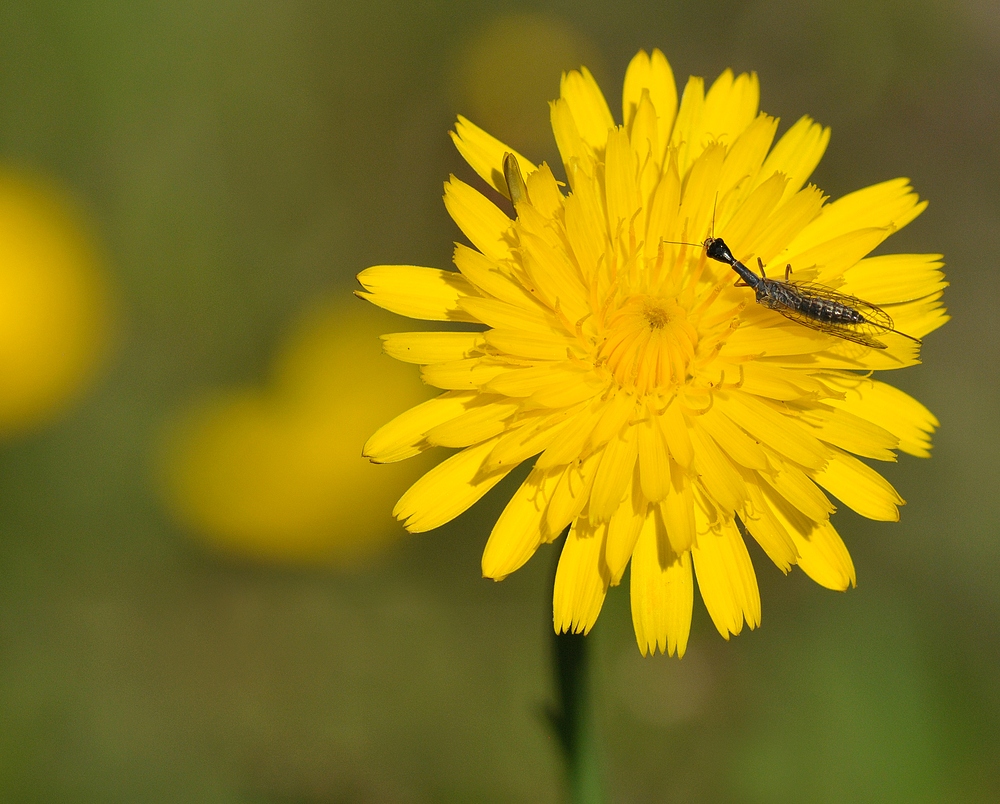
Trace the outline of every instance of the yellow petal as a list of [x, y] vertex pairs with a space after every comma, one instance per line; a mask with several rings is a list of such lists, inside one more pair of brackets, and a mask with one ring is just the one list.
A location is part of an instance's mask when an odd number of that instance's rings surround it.
[[825, 396], [825, 388], [810, 375], [798, 370], [793, 370], [761, 360], [757, 360], [742, 364], [742, 392], [779, 401], [797, 400], [803, 397], [812, 397]]
[[550, 109], [551, 124], [558, 149], [560, 153], [571, 187], [576, 190], [576, 178], [582, 165], [589, 165], [594, 156], [581, 136], [570, 105], [565, 99], [561, 98], [552, 102]]
[[[589, 498], [601, 454], [595, 454], [585, 460], [562, 469], [562, 476], [552, 495], [546, 514], [543, 538], [550, 542], [581, 513]], [[539, 466], [536, 461], [536, 468], [544, 468]]]
[[815, 435], [823, 441], [862, 456], [885, 461], [895, 461], [895, 454], [891, 451], [898, 447], [900, 439], [884, 428], [843, 409], [814, 402], [810, 404], [803, 404], [799, 412], [800, 420], [810, 425]]
[[694, 500], [692, 484], [682, 468], [676, 462], [670, 461], [670, 484], [667, 496], [660, 502], [660, 515], [670, 546], [675, 553], [681, 554], [689, 550], [696, 540], [696, 527], [694, 509]]
[[585, 405], [579, 413], [575, 414], [572, 426], [564, 429], [556, 439], [538, 459], [536, 465], [543, 467], [548, 467], [568, 464], [580, 458], [595, 426], [604, 415], [605, 403], [599, 399], [594, 399], [589, 404]]
[[517, 328], [510, 329], [494, 329], [487, 332], [480, 338], [498, 351], [505, 354], [533, 360], [560, 361], [572, 356], [576, 351], [577, 342], [571, 338], [554, 333], [541, 334], [529, 333]]
[[865, 419], [898, 436], [900, 450], [919, 457], [929, 457], [931, 435], [939, 423], [935, 416], [922, 404], [904, 392], [892, 386], [867, 378], [838, 375], [827, 378], [831, 383], [842, 388], [845, 394], [844, 400], [829, 400], [829, 404]]
[[[783, 258], [787, 245], [820, 211], [825, 197], [821, 191], [811, 185], [789, 197], [788, 184], [786, 184], [785, 199], [770, 217], [767, 223], [756, 233], [751, 242], [752, 252], [763, 260], [765, 266], [775, 266], [770, 275], [774, 278], [784, 278], [784, 270], [789, 261]], [[798, 264], [800, 273], [807, 263], [797, 262], [792, 264], [794, 270]]]
[[[626, 70], [623, 93], [623, 120], [627, 129], [631, 130], [634, 117], [644, 91], [646, 92], [656, 113], [656, 117], [659, 141], [664, 144], [668, 141], [677, 109], [677, 89], [672, 69], [661, 51], [655, 48], [650, 56], [642, 50], [634, 57]], [[658, 161], [662, 159], [662, 154], [656, 154]]]
[[700, 126], [704, 105], [704, 80], [700, 77], [691, 76], [685, 86], [669, 144], [675, 150], [679, 173], [682, 177], [687, 174], [692, 162], [700, 155], [703, 148], [700, 136]]
[[699, 417], [689, 431], [694, 451], [694, 468], [699, 478], [711, 496], [714, 502], [723, 508], [730, 516], [734, 510], [741, 507], [746, 493], [742, 479], [738, 471], [728, 456], [722, 452], [716, 443], [703, 429]]
[[516, 465], [546, 449], [572, 421], [574, 411], [558, 411], [554, 413], [542, 412], [528, 419], [526, 424], [509, 430], [499, 441], [489, 459], [489, 466]]
[[[792, 245], [774, 258], [775, 269], [780, 270], [789, 263], [792, 268], [791, 279], [810, 279], [829, 286], [839, 287], [845, 270], [854, 266], [884, 241], [893, 232], [888, 227], [859, 229], [821, 243], [810, 249], [800, 252]], [[804, 275], [798, 268], [806, 269]]]
[[[946, 313], [941, 303], [941, 291], [930, 296], [911, 302], [900, 304], [886, 305], [886, 312], [891, 313], [896, 330], [915, 337], [921, 338], [940, 327], [951, 318]], [[895, 356], [900, 356], [902, 344], [889, 342], [897, 337], [886, 332], [886, 340]]]
[[402, 362], [422, 364], [460, 360], [481, 352], [485, 342], [483, 334], [474, 332], [409, 332], [381, 335], [385, 353]]
[[487, 474], [481, 470], [496, 441], [492, 440], [459, 452], [438, 465], [418, 480], [400, 499], [393, 510], [393, 515], [403, 523], [407, 530], [414, 533], [430, 530], [450, 521], [469, 508], [508, 473], [512, 466]]
[[455, 248], [453, 260], [459, 270], [482, 295], [492, 296], [501, 301], [522, 307], [532, 308], [537, 303], [503, 264], [491, 259], [478, 251], [458, 243]]
[[750, 533], [776, 566], [787, 574], [792, 565], [796, 564], [798, 555], [793, 540], [774, 514], [758, 478], [749, 472], [744, 472], [748, 489], [749, 499], [739, 517]]
[[658, 650], [665, 654], [683, 656], [688, 642], [693, 604], [693, 583], [690, 552], [674, 553], [663, 533], [658, 530], [653, 516], [648, 516], [645, 522], [633, 554], [631, 568], [630, 593], [633, 624], [639, 648], [645, 656]]
[[609, 520], [622, 501], [627, 487], [632, 477], [637, 458], [637, 439], [634, 427], [628, 427], [622, 435], [611, 438], [604, 450], [595, 480], [589, 507], [589, 517], [596, 522], [604, 522]]
[[941, 255], [931, 254], [894, 254], [866, 258], [844, 273], [842, 291], [879, 305], [918, 299], [941, 291], [947, 286], [942, 271]]
[[577, 404], [600, 396], [607, 391], [608, 380], [603, 380], [593, 372], [580, 371], [575, 373], [567, 372], [562, 377], [560, 383], [551, 383], [538, 389], [528, 397], [527, 402], [533, 406], [549, 408], [559, 408], [573, 406]]
[[750, 261], [750, 254], [756, 254], [753, 249], [766, 222], [777, 207], [783, 195], [788, 179], [782, 174], [776, 173], [753, 190], [741, 204], [731, 218], [719, 221], [719, 232], [724, 233], [726, 242], [738, 257], [745, 262]]
[[[653, 107], [653, 103], [649, 98], [649, 92], [644, 90], [631, 125], [626, 125], [624, 131], [628, 132], [628, 140], [632, 148], [632, 152], [638, 160], [638, 164], [642, 167], [647, 160], [653, 167], [648, 173], [658, 181], [660, 174], [660, 167], [659, 162], [662, 152], [659, 139], [660, 133], [656, 121], [656, 111]], [[643, 193], [644, 199], [649, 197], [648, 193]]]
[[495, 329], [518, 329], [545, 335], [554, 331], [559, 332], [562, 328], [558, 320], [540, 305], [533, 301], [530, 305], [517, 305], [494, 299], [475, 297], [467, 297], [463, 302], [463, 308], [469, 318]]
[[517, 412], [520, 404], [509, 401], [496, 401], [497, 397], [483, 396], [479, 395], [466, 412], [449, 421], [429, 429], [426, 434], [427, 443], [437, 446], [456, 448], [463, 448], [494, 437], [504, 432], [507, 427], [507, 420]]
[[549, 166], [543, 162], [536, 171], [527, 175], [527, 187], [532, 206], [548, 219], [556, 217], [562, 208], [566, 200], [560, 189], [561, 182], [557, 182]]
[[460, 308], [461, 299], [474, 297], [478, 295], [470, 283], [459, 273], [437, 269], [413, 266], [383, 265], [370, 267], [359, 273], [357, 279], [366, 290], [357, 292], [358, 296], [390, 311], [416, 319], [446, 321], [476, 322], [476, 318]]
[[669, 457], [663, 435], [654, 417], [650, 412], [637, 426], [637, 442], [641, 487], [644, 497], [651, 502], [659, 502], [667, 495], [670, 483]]
[[[720, 357], [727, 359], [744, 358], [748, 356], [774, 358], [796, 357], [802, 355], [809, 355], [809, 367], [819, 367], [819, 359], [815, 355], [827, 345], [833, 343], [834, 337], [785, 320], [776, 312], [760, 308], [750, 308], [744, 315], [743, 323], [726, 342], [720, 351]], [[791, 365], [790, 362], [772, 360], [772, 365]], [[844, 361], [838, 361], [836, 367], [841, 367]], [[796, 363], [797, 370], [802, 367]]]
[[453, 391], [441, 395], [407, 410], [383, 426], [369, 438], [363, 449], [363, 456], [368, 458], [374, 463], [392, 463], [417, 455], [429, 446], [425, 439], [426, 432], [438, 425], [462, 415], [475, 401], [478, 395], [474, 393]]
[[909, 184], [909, 179], [901, 178], [880, 183], [851, 193], [824, 207], [822, 214], [801, 233], [789, 247], [792, 252], [804, 251], [825, 242], [852, 231], [867, 228], [891, 228], [895, 231], [901, 228], [918, 216], [927, 207], [927, 202], [918, 202], [918, 197]]
[[588, 293], [579, 270], [562, 247], [556, 247], [540, 238], [522, 230], [520, 234], [522, 260], [525, 271], [525, 283], [530, 293], [551, 310], [558, 310], [571, 321], [576, 321], [588, 316], [590, 312]]
[[870, 519], [882, 521], [899, 521], [898, 505], [905, 503], [889, 482], [871, 468], [855, 458], [838, 450], [833, 452], [830, 460], [824, 469], [818, 472], [811, 473], [812, 478], [838, 499], [857, 513]]
[[717, 404], [722, 403], [722, 411], [730, 418], [761, 443], [801, 465], [812, 468], [822, 468], [827, 458], [827, 448], [797, 421], [793, 410], [789, 411], [791, 415], [782, 415], [780, 403], [774, 403], [740, 392], [717, 393]]
[[533, 554], [541, 542], [542, 523], [547, 503], [562, 473], [553, 471], [546, 472], [535, 469], [513, 495], [493, 528], [482, 557], [483, 577], [500, 580], [523, 565]]
[[590, 281], [604, 261], [610, 248], [603, 204], [604, 198], [597, 181], [589, 177], [579, 177], [576, 182], [573, 193], [566, 201], [565, 211], [567, 236], [577, 262], [584, 277]]
[[784, 193], [786, 199], [803, 187], [822, 157], [829, 142], [830, 130], [816, 123], [807, 116], [803, 116], [785, 133], [774, 147], [764, 162], [755, 185], [769, 178], [775, 172], [782, 172], [790, 181]]
[[689, 467], [693, 459], [693, 449], [689, 434], [689, 425], [679, 403], [675, 399], [659, 418], [658, 422], [672, 458], [682, 467]]
[[444, 186], [445, 190], [444, 201], [448, 213], [473, 245], [489, 258], [495, 260], [510, 259], [510, 246], [505, 236], [512, 222], [501, 210], [482, 194], [467, 184], [452, 176]]
[[780, 468], [769, 474], [759, 474], [767, 484], [808, 518], [817, 521], [825, 519], [836, 510], [834, 506], [818, 487], [797, 467], [788, 463], [780, 463]]
[[635, 182], [637, 167], [634, 162], [635, 158], [626, 131], [621, 128], [615, 128], [607, 136], [606, 171], [606, 204], [609, 228], [612, 233], [623, 233], [639, 207], [639, 200]]
[[548, 362], [538, 365], [508, 369], [491, 380], [488, 386], [489, 391], [512, 397], [527, 397], [539, 390], [552, 386], [558, 387], [563, 383], [573, 382], [582, 374], [586, 373], [584, 369], [566, 361], [560, 363]]
[[509, 152], [517, 159], [522, 175], [528, 175], [538, 169], [530, 161], [465, 118], [459, 115], [454, 132], [449, 132], [452, 139], [463, 158], [484, 180], [505, 197], [509, 197], [502, 169], [504, 155]]
[[676, 158], [671, 158], [664, 169], [662, 177], [653, 194], [650, 208], [647, 214], [646, 245], [647, 259], [653, 260], [660, 249], [662, 240], [669, 239], [672, 232], [676, 230], [681, 194], [681, 180], [677, 170]]
[[856, 586], [856, 574], [850, 555], [841, 538], [831, 523], [827, 520], [816, 525], [806, 537], [800, 539], [793, 533], [799, 555], [798, 564], [807, 575], [822, 586], [839, 591], [845, 590], [850, 586]]
[[759, 443], [753, 439], [741, 428], [737, 425], [719, 408], [713, 407], [698, 419], [699, 423], [718, 445], [735, 463], [750, 469], [765, 470], [769, 468], [767, 458]]
[[716, 80], [706, 95], [702, 125], [704, 133], [703, 137], [730, 146], [747, 128], [757, 116], [759, 100], [759, 81], [756, 73], [742, 74], [734, 78], [732, 71], [727, 68]]
[[608, 525], [593, 526], [584, 520], [578, 520], [571, 529], [564, 544], [556, 572], [553, 595], [553, 611], [555, 632], [588, 633], [599, 615], [610, 580], [610, 575], [603, 560], [603, 550]]
[[[752, 123], [742, 133], [728, 150], [719, 185], [720, 205], [725, 205], [727, 195], [735, 190], [729, 208], [739, 208], [754, 188], [748, 180], [758, 174], [776, 133], [778, 120], [761, 112]], [[720, 223], [724, 219], [720, 208]]]
[[815, 521], [805, 516], [772, 490], [763, 487], [771, 512], [794, 543], [797, 555], [797, 564], [810, 578], [824, 587], [840, 591], [856, 584], [855, 570], [848, 551], [829, 520]]
[[595, 152], [603, 151], [609, 130], [615, 125], [604, 96], [589, 70], [584, 67], [579, 71], [572, 71], [563, 75], [560, 90], [560, 96], [568, 105], [580, 136]]
[[605, 559], [611, 578], [610, 583], [614, 586], [618, 584], [627, 566], [640, 531], [647, 516], [649, 507], [640, 490], [637, 478], [633, 472], [633, 478], [626, 489], [624, 500], [612, 516], [609, 523], [605, 555]]
[[752, 629], [759, 625], [761, 613], [759, 592], [753, 567], [744, 542], [733, 520], [720, 522], [714, 531], [699, 512], [698, 537], [692, 552], [694, 568], [701, 594], [713, 622], [721, 635], [728, 640], [730, 634], [736, 635], [741, 632], [744, 622]]
[[716, 191], [721, 173], [725, 154], [724, 146], [713, 144], [701, 152], [691, 167], [685, 183], [682, 202], [670, 239], [677, 240], [701, 239], [711, 231], [713, 218], [716, 208]]
[[609, 399], [603, 409], [603, 413], [590, 434], [589, 448], [595, 449], [606, 443], [615, 436], [620, 435], [625, 425], [637, 414], [635, 397], [625, 392], [619, 391]]
[[509, 370], [509, 366], [490, 358], [470, 358], [461, 360], [426, 365], [421, 368], [421, 377], [424, 382], [434, 387], [450, 390], [470, 390], [485, 386], [491, 379]]

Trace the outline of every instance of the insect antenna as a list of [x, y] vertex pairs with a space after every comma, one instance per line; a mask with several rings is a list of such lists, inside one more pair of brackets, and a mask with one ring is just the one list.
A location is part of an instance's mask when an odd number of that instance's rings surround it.
[[659, 242], [666, 244], [671, 244], [692, 246], [700, 248], [704, 248], [704, 243], [696, 243], [685, 241], [673, 241], [663, 240]]

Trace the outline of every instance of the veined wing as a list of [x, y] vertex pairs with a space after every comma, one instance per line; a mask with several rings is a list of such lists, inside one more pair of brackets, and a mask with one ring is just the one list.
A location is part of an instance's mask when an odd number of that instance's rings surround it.
[[[787, 318], [809, 328], [872, 348], [885, 349], [887, 345], [874, 336], [887, 332], [895, 332], [919, 343], [917, 339], [895, 330], [891, 316], [879, 307], [856, 297], [833, 290], [827, 286], [811, 282], [781, 282], [774, 280], [775, 284], [787, 292], [775, 294], [775, 298], [760, 300], [764, 305], [775, 310]], [[862, 320], [855, 322], [843, 320], [828, 320], [820, 318], [805, 309], [809, 300], [819, 300], [858, 314]]]

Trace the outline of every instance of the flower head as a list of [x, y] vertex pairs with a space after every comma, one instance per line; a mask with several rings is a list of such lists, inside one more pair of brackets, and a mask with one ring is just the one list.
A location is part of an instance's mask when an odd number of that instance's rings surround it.
[[760, 621], [760, 595], [745, 540], [752, 537], [783, 572], [797, 565], [818, 583], [841, 591], [856, 582], [851, 558], [830, 521], [833, 497], [869, 519], [896, 520], [902, 500], [888, 482], [857, 457], [893, 461], [895, 449], [926, 457], [936, 420], [922, 404], [870, 374], [918, 363], [919, 343], [890, 331], [881, 336], [888, 348], [873, 348], [797, 323], [761, 305], [727, 265], [706, 259], [705, 248], [684, 244], [722, 235], [738, 259], [781, 277], [790, 265], [793, 281], [809, 281], [889, 309], [898, 331], [920, 338], [948, 320], [939, 301], [945, 284], [938, 255], [866, 255], [925, 208], [903, 178], [872, 186], [832, 202], [807, 180], [826, 149], [830, 131], [804, 116], [774, 144], [778, 120], [758, 112], [757, 76], [724, 72], [706, 93], [701, 78], [690, 78], [679, 104], [672, 72], [663, 54], [639, 52], [626, 71], [622, 125], [617, 125], [597, 84], [586, 69], [565, 75], [550, 117], [570, 188], [565, 193], [547, 165], [536, 166], [461, 117], [452, 136], [463, 157], [496, 191], [508, 196], [503, 157], [510, 151], [526, 179], [511, 218], [485, 196], [453, 176], [445, 186], [445, 207], [474, 247], [456, 246], [454, 271], [383, 265], [361, 272], [362, 297], [411, 318], [481, 324], [485, 331], [399, 333], [383, 337], [387, 353], [422, 366], [422, 378], [445, 393], [399, 416], [372, 436], [364, 451], [375, 462], [399, 461], [436, 445], [459, 449], [410, 488], [393, 511], [412, 532], [432, 529], [462, 513], [516, 466], [534, 457], [534, 466], [493, 527], [482, 561], [484, 576], [501, 580], [569, 526], [554, 584], [555, 629], [586, 633], [595, 622], [609, 586], [618, 585], [629, 563], [633, 622], [641, 651], [683, 654], [688, 640], [695, 577], [712, 620], [724, 638]]

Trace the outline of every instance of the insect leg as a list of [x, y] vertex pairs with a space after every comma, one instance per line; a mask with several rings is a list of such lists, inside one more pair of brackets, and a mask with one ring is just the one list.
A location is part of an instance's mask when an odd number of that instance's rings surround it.
[[790, 264], [786, 264], [785, 277], [786, 283], [789, 279], [792, 269]]
[[757, 260], [760, 272], [762, 277], [766, 279], [766, 276], [763, 263], [760, 257], [758, 257]]

